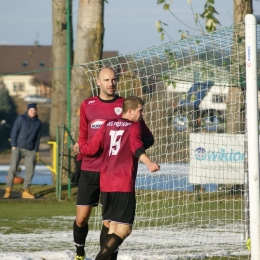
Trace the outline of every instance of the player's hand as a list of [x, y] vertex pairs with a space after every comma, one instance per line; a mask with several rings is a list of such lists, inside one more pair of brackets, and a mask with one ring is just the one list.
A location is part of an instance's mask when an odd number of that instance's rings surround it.
[[74, 147], [73, 145], [73, 150], [76, 156], [77, 155], [80, 153], [79, 148], [79, 144], [77, 143], [75, 143]]
[[150, 172], [155, 172], [160, 170], [160, 165], [155, 162], [152, 162], [148, 164], [147, 167]]
[[70, 179], [72, 184], [77, 185], [78, 185], [81, 171], [81, 167], [82, 161], [80, 160], [81, 161], [76, 161], [76, 166], [74, 172], [71, 174]]

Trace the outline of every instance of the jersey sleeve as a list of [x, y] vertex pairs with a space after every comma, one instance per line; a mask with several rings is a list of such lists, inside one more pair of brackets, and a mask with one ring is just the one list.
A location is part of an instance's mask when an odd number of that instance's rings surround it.
[[142, 119], [140, 122], [142, 129], [142, 140], [144, 147], [144, 149], [148, 149], [150, 147], [154, 144], [154, 138], [152, 133], [145, 123], [146, 122]]
[[142, 137], [142, 132], [141, 125], [138, 121], [137, 123], [133, 123], [132, 127], [130, 134], [130, 145], [132, 153], [138, 158], [142, 155], [141, 154], [145, 153], [144, 144], [143, 146]]
[[80, 146], [80, 154], [84, 156], [92, 156], [96, 154], [98, 152], [103, 149], [103, 140], [105, 129], [105, 124], [106, 126], [105, 122], [101, 127], [94, 135], [91, 140], [84, 143]]
[[[88, 136], [88, 125], [86, 113], [85, 102], [84, 100], [81, 104], [80, 109], [80, 115], [79, 132], [79, 136], [78, 140], [79, 146], [82, 144], [87, 142]], [[77, 161], [79, 161], [83, 159], [83, 155], [82, 154], [78, 154], [76, 160]]]
[[84, 100], [81, 104], [80, 109], [80, 115], [79, 132], [79, 137], [78, 142], [80, 146], [84, 143], [86, 143], [88, 139], [88, 123], [86, 113], [86, 104]]

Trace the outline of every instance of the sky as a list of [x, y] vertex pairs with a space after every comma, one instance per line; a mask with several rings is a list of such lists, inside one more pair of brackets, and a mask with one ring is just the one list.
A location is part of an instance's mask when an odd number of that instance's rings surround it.
[[[186, 27], [168, 12], [163, 10], [161, 5], [157, 5], [157, 0], [109, 0], [105, 5], [105, 14], [104, 21], [105, 25], [104, 48], [105, 51], [117, 51], [121, 54], [126, 54], [144, 50], [150, 47], [157, 46], [170, 41], [176, 41], [180, 39], [180, 35], [179, 30], [189, 30], [191, 36], [199, 33]], [[1, 0], [0, 5], [0, 45], [33, 45], [36, 40], [42, 45], [52, 45], [52, 0]], [[232, 25], [233, 15], [233, 0], [217, 0], [215, 6], [219, 14], [217, 16], [223, 28]], [[194, 23], [190, 7], [186, 0], [173, 0], [172, 11], [182, 22], [194, 27]], [[158, 19], [167, 24], [166, 29], [171, 38], [166, 36], [163, 42], [160, 39], [160, 35], [157, 31], [155, 24]], [[192, 0], [194, 12], [200, 14], [202, 13], [205, 0]], [[76, 34], [76, 27], [78, 11], [78, 0], [73, 0], [73, 23], [74, 31]], [[254, 14], [260, 14], [260, 3], [254, 0]]]

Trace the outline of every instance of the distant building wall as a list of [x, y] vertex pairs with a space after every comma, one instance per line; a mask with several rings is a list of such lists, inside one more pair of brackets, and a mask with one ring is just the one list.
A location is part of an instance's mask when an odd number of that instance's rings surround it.
[[[11, 96], [19, 96], [22, 98], [29, 95], [38, 95], [44, 97], [51, 98], [51, 86], [52, 60], [52, 46], [30, 45], [0, 45], [0, 85], [4, 84]], [[104, 51], [102, 54], [102, 59], [106, 59], [118, 56], [118, 51]], [[18, 73], [24, 73], [19, 75]]]
[[22, 98], [23, 98], [29, 95], [36, 95], [38, 90], [38, 88], [34, 85], [31, 84], [31, 82], [33, 78], [33, 76], [29, 75], [10, 75], [8, 76], [2, 76], [3, 83], [6, 89], [8, 89], [10, 97], [11, 96], [18, 96], [18, 95]]

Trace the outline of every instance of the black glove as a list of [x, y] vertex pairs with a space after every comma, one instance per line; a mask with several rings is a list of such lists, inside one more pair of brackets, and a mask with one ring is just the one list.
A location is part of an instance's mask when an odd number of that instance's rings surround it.
[[80, 161], [76, 161], [76, 166], [74, 172], [71, 174], [70, 179], [72, 184], [77, 185], [78, 185], [81, 171], [81, 168], [82, 160], [78, 160]]

